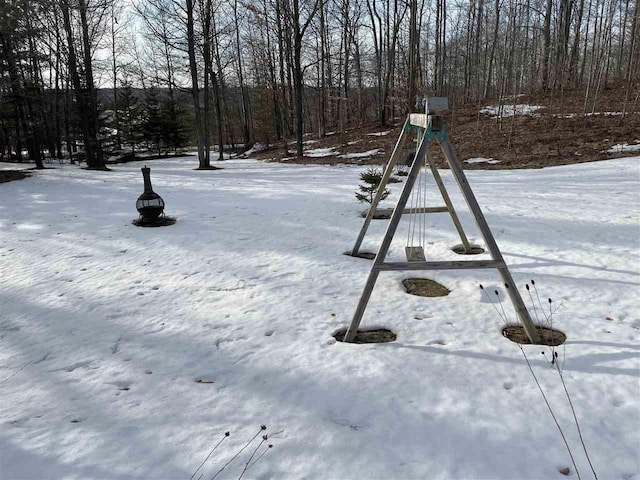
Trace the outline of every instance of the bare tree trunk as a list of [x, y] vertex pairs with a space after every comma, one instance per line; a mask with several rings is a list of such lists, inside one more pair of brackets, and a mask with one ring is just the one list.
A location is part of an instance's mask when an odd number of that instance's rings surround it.
[[106, 169], [103, 156], [101, 144], [98, 139], [99, 127], [99, 123], [97, 105], [97, 97], [94, 84], [89, 27], [87, 17], [87, 9], [86, 0], [78, 0], [79, 9], [82, 29], [84, 72], [86, 87], [87, 102], [86, 103], [89, 109], [88, 116], [89, 123], [87, 128], [89, 136], [84, 140], [90, 144], [85, 144], [85, 150], [90, 148], [93, 153], [91, 156], [87, 155], [87, 168], [102, 170]]
[[188, 53], [190, 70], [192, 86], [191, 91], [194, 106], [196, 138], [197, 144], [199, 164], [199, 169], [207, 169], [211, 166], [207, 161], [205, 153], [205, 134], [204, 130], [198, 83], [198, 73], [195, 54], [196, 43], [194, 29], [194, 11], [193, 0], [186, 0], [187, 24], [187, 31]]
[[626, 117], [627, 110], [630, 92], [632, 88], [634, 66], [633, 61], [638, 42], [638, 36], [640, 36], [640, 30], [638, 21], [640, 16], [640, 1], [636, 0], [631, 31], [631, 44], [629, 50], [629, 54], [626, 67], [626, 75], [625, 96], [622, 115], [623, 120]]
[[234, 0], [234, 17], [235, 25], [236, 47], [238, 71], [238, 77], [240, 85], [242, 114], [244, 142], [245, 148], [247, 148], [251, 142], [250, 136], [249, 119], [249, 110], [247, 94], [244, 81], [242, 62], [242, 56], [240, 42], [240, 31], [238, 19], [237, 0]]
[[493, 38], [491, 46], [491, 52], [489, 57], [489, 61], [488, 70], [484, 91], [482, 97], [483, 99], [487, 97], [492, 80], [493, 68], [494, 63], [495, 53], [496, 46], [498, 42], [499, 25], [500, 19], [500, 0], [495, 0], [495, 13], [496, 17], [495, 21]]
[[89, 168], [95, 168], [100, 162], [97, 157], [96, 147], [97, 141], [95, 137], [96, 133], [91, 127], [95, 120], [90, 113], [91, 105], [89, 101], [88, 87], [83, 90], [78, 70], [75, 43], [71, 22], [69, 3], [65, 0], [61, 2], [64, 27], [66, 31], [69, 69], [69, 72], [73, 86], [76, 102], [77, 111], [80, 118], [80, 125], [84, 140], [85, 156], [86, 163]]
[[287, 134], [289, 130], [287, 123], [289, 116], [289, 110], [287, 100], [285, 77], [285, 57], [284, 48], [285, 42], [284, 40], [285, 30], [284, 26], [286, 13], [282, 11], [281, 0], [276, 0], [276, 6], [277, 31], [278, 39], [279, 66], [281, 93], [281, 135], [284, 155], [288, 155]]
[[320, 83], [319, 87], [318, 122], [318, 134], [319, 138], [324, 138], [326, 131], [326, 54], [326, 39], [325, 5], [322, 5], [319, 11], [320, 46], [319, 59], [319, 77]]
[[302, 40], [305, 33], [318, 9], [322, 4], [321, 0], [316, 0], [312, 9], [303, 25], [300, 25], [300, 17], [299, 0], [293, 0], [293, 10], [290, 16], [291, 22], [294, 26], [293, 35], [293, 74], [295, 98], [296, 128], [296, 154], [300, 159], [303, 155], [303, 138], [304, 132], [303, 103], [304, 91], [303, 87], [302, 52]]
[[115, 3], [113, 3], [111, 9], [111, 30], [112, 62], [113, 88], [113, 104], [114, 126], [116, 133], [115, 140], [118, 151], [122, 149], [122, 145], [120, 129], [117, 88], [118, 88], [117, 79], [118, 68], [117, 67], [116, 42], [116, 28], [115, 26], [117, 22], [116, 18]]
[[417, 13], [417, 0], [409, 0], [409, 45], [408, 49], [409, 59], [409, 73], [407, 97], [407, 113], [413, 111], [413, 106], [415, 102], [416, 92], [417, 68], [419, 52], [418, 49]]
[[209, 82], [211, 78], [212, 68], [211, 41], [211, 32], [212, 0], [207, 0], [201, 4], [201, 10], [204, 10], [203, 14], [203, 49], [204, 71], [203, 87], [204, 101], [203, 123], [204, 137], [204, 152], [206, 165], [210, 165], [210, 157], [211, 143], [209, 126], [210, 114], [210, 103]]
[[573, 81], [577, 84], [581, 83], [581, 78], [576, 78], [576, 74], [578, 67], [578, 50], [580, 42], [581, 29], [584, 10], [584, 0], [580, 0], [577, 15], [574, 40], [570, 55], [569, 78], [569, 82]]
[[551, 22], [551, 14], [552, 0], [546, 0], [546, 7], [545, 11], [543, 32], [544, 36], [543, 61], [542, 70], [542, 88], [545, 92], [548, 87], [549, 59], [550, 61], [550, 48], [551, 32], [550, 28]]

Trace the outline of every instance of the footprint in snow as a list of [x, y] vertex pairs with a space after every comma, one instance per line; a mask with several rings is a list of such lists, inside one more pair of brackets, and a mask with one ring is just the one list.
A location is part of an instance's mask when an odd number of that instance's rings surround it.
[[445, 340], [443, 339], [438, 339], [428, 342], [428, 345], [439, 345], [443, 346], [447, 344]]
[[208, 378], [209, 377], [206, 377], [202, 378], [197, 378], [193, 381], [196, 383], [201, 384], [211, 384], [215, 383], [215, 381]]
[[132, 383], [133, 382], [127, 381], [115, 381], [113, 382], [107, 382], [107, 384], [112, 385], [113, 385], [118, 388], [118, 390], [122, 391], [126, 391], [130, 390]]
[[268, 330], [265, 332], [265, 336], [272, 336], [274, 332], [274, 330]]
[[50, 356], [50, 352], [48, 352], [45, 354], [39, 359], [34, 362], [34, 365], [37, 364], [41, 363], [47, 360]]
[[510, 382], [506, 382], [503, 384], [503, 388], [506, 390], [511, 390], [513, 388], [513, 384]]
[[61, 370], [63, 370], [67, 372], [72, 372], [77, 369], [86, 367], [90, 366], [93, 362], [93, 360], [87, 360], [89, 361], [84, 361], [78, 362], [67, 367], [62, 368]]
[[624, 401], [619, 398], [613, 398], [613, 399], [611, 402], [612, 406], [615, 407], [619, 407], [623, 405], [624, 403]]

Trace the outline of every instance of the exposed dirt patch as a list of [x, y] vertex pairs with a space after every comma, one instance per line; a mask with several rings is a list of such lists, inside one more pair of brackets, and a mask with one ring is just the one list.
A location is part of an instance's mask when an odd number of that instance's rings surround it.
[[349, 251], [342, 253], [345, 255], [360, 258], [371, 260], [375, 259], [376, 255], [376, 253], [370, 252], [363, 252], [359, 251], [357, 255], [353, 255], [352, 256], [351, 251]]
[[478, 245], [470, 244], [470, 249], [466, 251], [463, 244], [459, 244], [452, 247], [452, 251], [457, 254], [464, 255], [475, 255], [484, 253], [484, 248]]
[[408, 294], [426, 297], [438, 297], [447, 296], [451, 291], [437, 282], [429, 279], [419, 278], [409, 278], [402, 281], [402, 282]]
[[[498, 104], [494, 99], [479, 104], [460, 106], [446, 113], [445, 122], [451, 141], [464, 168], [470, 170], [531, 168], [580, 163], [635, 155], [639, 152], [606, 153], [613, 145], [626, 143], [633, 144], [640, 141], [640, 112], [631, 112], [625, 117], [605, 113], [622, 111], [623, 96], [619, 95], [619, 86], [609, 85], [601, 94], [596, 105], [589, 104], [588, 115], [584, 115], [584, 92], [565, 90], [563, 96], [526, 95], [517, 98], [517, 104], [541, 105], [545, 107], [532, 116], [521, 115], [499, 119], [478, 112], [482, 107]], [[252, 157], [270, 161], [310, 164], [382, 164], [387, 162], [404, 120], [399, 118], [385, 129], [372, 123], [340, 132], [318, 139], [311, 135], [305, 136], [305, 140], [318, 140], [305, 146], [309, 149], [333, 148], [337, 154], [320, 157], [305, 156], [301, 159], [296, 158], [294, 146], [286, 156], [279, 145]], [[379, 154], [361, 158], [340, 158], [345, 154], [368, 151], [380, 148]], [[430, 150], [439, 168], [448, 168], [438, 146]], [[467, 164], [464, 160], [480, 157], [498, 160], [496, 164], [480, 163]], [[408, 141], [402, 153], [404, 159], [415, 150], [415, 141]], [[391, 130], [387, 135], [370, 135], [378, 132]]]
[[[375, 329], [371, 330], [358, 330], [358, 331], [352, 343], [360, 344], [377, 343], [388, 343], [396, 340], [396, 334], [387, 329]], [[346, 334], [347, 329], [342, 329], [332, 335], [337, 341], [344, 342], [344, 338]]]
[[[540, 340], [539, 345], [556, 346], [562, 345], [566, 340], [566, 336], [563, 332], [543, 326], [535, 326], [540, 336]], [[531, 344], [531, 343], [525, 332], [523, 327], [519, 325], [511, 325], [503, 328], [502, 332], [503, 336], [516, 343], [521, 344]]]
[[0, 184], [23, 179], [29, 177], [30, 175], [24, 171], [16, 170], [0, 170]]
[[[372, 217], [373, 220], [388, 219], [392, 218], [391, 217], [393, 212], [393, 208], [377, 208]], [[367, 214], [368, 214], [368, 210], [363, 210], [360, 215], [362, 218], [366, 218]]]

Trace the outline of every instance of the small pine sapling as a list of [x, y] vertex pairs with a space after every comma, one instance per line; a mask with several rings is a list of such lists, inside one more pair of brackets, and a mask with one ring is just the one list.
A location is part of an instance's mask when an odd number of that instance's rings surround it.
[[[373, 168], [369, 168], [368, 170], [360, 174], [360, 178], [363, 184], [359, 185], [359, 192], [356, 192], [356, 197], [360, 202], [367, 203], [372, 203], [373, 199], [377, 192], [382, 179], [383, 174], [379, 169]], [[390, 193], [386, 187], [383, 193], [380, 200], [384, 200]]]

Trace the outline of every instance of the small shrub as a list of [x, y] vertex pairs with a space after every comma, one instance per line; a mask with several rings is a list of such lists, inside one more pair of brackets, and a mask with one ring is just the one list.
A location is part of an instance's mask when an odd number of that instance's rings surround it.
[[[374, 168], [370, 168], [366, 171], [361, 173], [360, 178], [363, 183], [359, 187], [359, 192], [356, 192], [356, 197], [360, 202], [367, 203], [372, 203], [374, 197], [382, 180], [383, 174], [381, 170]], [[391, 193], [385, 188], [380, 200], [383, 200]]]

